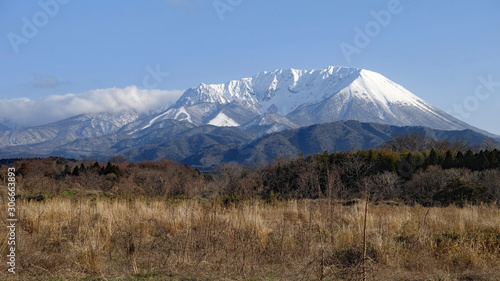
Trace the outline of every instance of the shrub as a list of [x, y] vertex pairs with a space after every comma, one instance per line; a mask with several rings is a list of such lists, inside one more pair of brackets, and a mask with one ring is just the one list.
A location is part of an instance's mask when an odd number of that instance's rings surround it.
[[232, 195], [224, 195], [221, 197], [222, 205], [226, 207], [237, 205], [242, 199], [239, 195], [235, 194], [230, 194]]
[[449, 180], [445, 187], [445, 188], [439, 191], [434, 194], [433, 199], [436, 203], [446, 206], [454, 203], [460, 206], [462, 206], [467, 203], [476, 205], [482, 203], [489, 203], [491, 199], [488, 193], [488, 188], [482, 185], [463, 181], [459, 179]]
[[[326, 264], [329, 265], [334, 265], [338, 267], [346, 267], [355, 266], [362, 262], [363, 258], [363, 245], [361, 244], [359, 245], [342, 248], [332, 253], [327, 259]], [[378, 261], [377, 253], [372, 243], [367, 243], [367, 258], [373, 261]]]

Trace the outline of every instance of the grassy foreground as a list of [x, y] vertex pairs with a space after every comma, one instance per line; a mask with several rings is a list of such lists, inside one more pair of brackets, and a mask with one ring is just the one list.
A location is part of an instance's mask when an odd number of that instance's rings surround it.
[[[19, 202], [18, 243], [16, 276], [8, 275], [6, 262], [0, 264], [0, 280], [278, 280], [363, 280], [363, 239], [365, 204], [361, 201], [348, 206], [323, 200], [308, 200], [268, 203], [261, 201], [246, 201], [224, 204], [219, 200], [193, 200], [163, 201], [150, 199], [125, 200], [70, 198], [55, 198], [39, 202]], [[365, 267], [368, 280], [500, 280], [500, 210], [494, 206], [479, 206], [432, 208], [401, 206], [390, 204], [368, 205]], [[1, 260], [5, 261], [7, 228], [0, 227]], [[7, 211], [2, 209], [0, 216], [5, 223]]]

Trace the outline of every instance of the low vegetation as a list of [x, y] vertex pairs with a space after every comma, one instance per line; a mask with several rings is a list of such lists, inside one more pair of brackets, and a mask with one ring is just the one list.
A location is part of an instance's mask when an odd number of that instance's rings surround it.
[[[220, 200], [199, 199], [162, 201], [145, 199], [134, 200], [79, 198], [55, 198], [42, 201], [23, 201], [20, 221], [17, 280], [139, 280], [143, 278], [162, 280], [356, 280], [362, 279], [364, 203], [360, 201], [349, 206], [326, 200], [293, 200], [271, 204], [260, 201], [243, 201], [226, 205]], [[366, 270], [368, 280], [498, 280], [500, 269], [500, 210], [494, 206], [438, 207], [405, 206], [394, 204], [370, 204], [367, 219], [367, 241]], [[6, 264], [1, 264], [2, 280], [7, 277]], [[5, 245], [1, 253], [5, 257]], [[2, 238], [7, 231], [2, 229]]]
[[[399, 142], [378, 150], [319, 154], [291, 159], [280, 159], [268, 165], [252, 168], [229, 164], [210, 174], [167, 160], [131, 164], [118, 156], [105, 163], [90, 161], [76, 161], [62, 158], [22, 159], [0, 167], [0, 182], [4, 186], [0, 192], [2, 222], [7, 220], [6, 187], [7, 167], [16, 167], [18, 216], [17, 229], [17, 275], [8, 275], [6, 262], [0, 264], [0, 280], [347, 280], [500, 280], [500, 152], [496, 149], [479, 151], [444, 143], [432, 148]], [[0, 255], [6, 257], [7, 228], [0, 228]]]

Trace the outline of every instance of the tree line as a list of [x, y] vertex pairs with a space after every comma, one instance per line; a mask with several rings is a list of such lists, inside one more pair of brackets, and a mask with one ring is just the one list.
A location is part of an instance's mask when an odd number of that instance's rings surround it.
[[[483, 150], [465, 145], [459, 140], [455, 142], [440, 142], [417, 135], [399, 136], [377, 149], [330, 153], [326, 151], [315, 155], [280, 158], [270, 164], [259, 167], [248, 167], [229, 163], [210, 173], [204, 173], [173, 161], [164, 160], [131, 163], [120, 157], [115, 157], [106, 163], [52, 157], [40, 159], [20, 159], [9, 165], [16, 167], [19, 192], [19, 196], [29, 200], [41, 200], [55, 196], [103, 196], [111, 198], [158, 197], [167, 199], [178, 198], [219, 198], [225, 204], [232, 204], [244, 199], [261, 199], [270, 202], [292, 199], [325, 199], [346, 202], [369, 195], [373, 201], [440, 206], [454, 204], [461, 205], [500, 202], [500, 151], [496, 148]], [[0, 180], [5, 182], [6, 173], [1, 173]], [[5, 164], [0, 170], [7, 170]]]

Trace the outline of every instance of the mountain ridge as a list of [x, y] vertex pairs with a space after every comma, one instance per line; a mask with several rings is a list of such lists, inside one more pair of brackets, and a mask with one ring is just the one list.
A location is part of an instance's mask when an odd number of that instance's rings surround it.
[[[240, 148], [260, 139], [256, 146], [275, 150], [263, 152], [254, 148], [254, 158], [264, 162], [269, 160], [266, 155], [288, 154], [292, 151], [306, 153], [313, 147], [327, 147], [337, 149], [369, 147], [369, 143], [379, 143], [391, 136], [384, 131], [379, 131], [377, 126], [422, 127], [437, 131], [461, 131], [465, 134], [472, 134], [468, 130], [472, 130], [477, 139], [493, 137], [500, 142], [500, 137], [469, 125], [432, 106], [400, 85], [375, 72], [359, 68], [331, 67], [315, 70], [281, 69], [261, 72], [251, 77], [219, 84], [203, 84], [189, 89], [172, 105], [162, 111], [141, 115], [132, 110], [114, 113], [83, 114], [41, 126], [13, 129], [0, 125], [0, 157], [35, 156], [57, 156], [102, 158], [117, 155], [127, 155], [136, 160], [151, 160], [155, 157], [171, 157], [175, 160], [211, 166], [244, 155], [249, 148]], [[314, 128], [322, 128], [330, 133], [314, 139], [310, 135], [320, 135]], [[332, 128], [358, 136], [359, 140], [353, 141], [349, 134], [342, 136]], [[355, 126], [347, 120], [354, 120], [363, 124], [370, 124], [367, 131], [363, 126]], [[328, 138], [336, 139], [335, 146]], [[255, 163], [252, 159], [244, 163]], [[344, 141], [347, 146], [340, 145]]]
[[463, 137], [469, 144], [478, 146], [490, 138], [472, 130], [453, 131], [439, 130], [418, 126], [406, 126], [402, 127], [377, 123], [367, 123], [351, 120], [314, 125], [267, 134], [245, 144], [227, 149], [220, 157], [220, 150], [213, 153], [207, 150], [178, 161], [200, 169], [206, 169], [203, 159], [210, 159], [217, 155], [222, 160], [219, 164], [234, 162], [250, 166], [269, 163], [278, 157], [294, 157], [300, 154], [305, 156], [322, 152], [326, 150], [330, 152], [343, 151], [354, 149], [371, 149], [376, 148], [398, 135], [414, 133], [420, 133], [427, 137], [439, 140], [455, 141]]
[[267, 123], [262, 133], [283, 129], [290, 128], [290, 124], [296, 124], [296, 128], [315, 124], [346, 120], [354, 120], [402, 126], [422, 126], [444, 130], [457, 130], [470, 129], [494, 137], [498, 136], [472, 126], [434, 107], [398, 84], [375, 72], [358, 68], [338, 67], [330, 66], [323, 69], [315, 70], [280, 69], [272, 71], [265, 71], [250, 77], [218, 84], [201, 84], [197, 87], [186, 90], [177, 102], [156, 117], [156, 121], [167, 119], [185, 120], [198, 126], [209, 124], [219, 126], [252, 127], [248, 124], [260, 117], [265, 118], [264, 114], [278, 114], [282, 120], [275, 120], [275, 127]]

